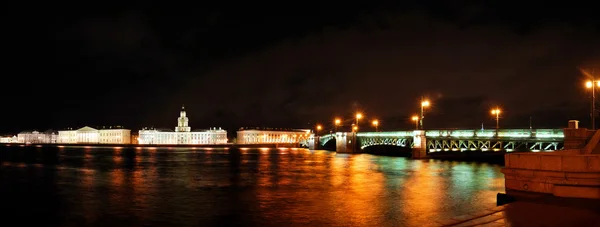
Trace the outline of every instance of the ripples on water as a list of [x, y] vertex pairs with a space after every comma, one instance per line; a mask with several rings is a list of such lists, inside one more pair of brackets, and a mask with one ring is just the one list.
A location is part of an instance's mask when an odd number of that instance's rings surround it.
[[401, 157], [338, 154], [334, 152], [299, 149], [256, 149], [234, 150], [175, 148], [146, 149], [108, 148], [5, 148], [0, 148], [0, 199], [4, 211], [2, 219], [21, 225], [37, 223], [66, 226], [281, 226], [429, 226], [452, 217], [494, 207], [497, 192], [504, 192], [504, 180], [499, 166], [490, 164], [428, 160], [413, 160]]

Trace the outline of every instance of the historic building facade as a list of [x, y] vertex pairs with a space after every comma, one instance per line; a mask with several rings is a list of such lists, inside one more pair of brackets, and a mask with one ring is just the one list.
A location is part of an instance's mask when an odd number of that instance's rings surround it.
[[177, 120], [177, 126], [174, 131], [166, 129], [143, 129], [139, 131], [138, 140], [138, 144], [173, 144], [171, 145], [180, 144], [223, 144], [227, 143], [227, 132], [220, 128], [211, 128], [207, 130], [196, 130], [192, 131], [189, 125], [189, 121], [184, 107], [182, 107], [179, 118]]
[[307, 139], [310, 135], [310, 130], [294, 129], [253, 129], [241, 128], [237, 133], [236, 143], [239, 144], [291, 144], [298, 143]]
[[18, 143], [18, 139], [17, 136], [2, 136], [4, 137], [0, 137], [0, 143]]
[[72, 143], [87, 144], [131, 144], [131, 130], [127, 129], [120, 128], [108, 129], [97, 129], [90, 127], [86, 126], [76, 130], [66, 130], [58, 131], [58, 136], [57, 143], [61, 143], [68, 144]]
[[36, 130], [32, 131], [24, 131], [17, 134], [17, 143], [36, 144], [43, 144], [56, 143], [57, 141], [57, 136], [58, 136], [57, 132], [52, 130], [48, 130], [43, 132], [35, 131]]

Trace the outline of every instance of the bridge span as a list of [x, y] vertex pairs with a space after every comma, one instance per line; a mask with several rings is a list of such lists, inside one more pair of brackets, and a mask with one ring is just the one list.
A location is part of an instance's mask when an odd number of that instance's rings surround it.
[[454, 130], [425, 130], [378, 132], [340, 132], [318, 136], [313, 133], [308, 139], [307, 144], [310, 149], [319, 149], [323, 147], [328, 143], [335, 141], [336, 151], [342, 153], [360, 153], [367, 147], [380, 145], [406, 147], [412, 149], [414, 159], [426, 157], [428, 153], [450, 151], [503, 151], [507, 152], [518, 151], [551, 151], [564, 149], [564, 129], [522, 129], [460, 130], [456, 129]]

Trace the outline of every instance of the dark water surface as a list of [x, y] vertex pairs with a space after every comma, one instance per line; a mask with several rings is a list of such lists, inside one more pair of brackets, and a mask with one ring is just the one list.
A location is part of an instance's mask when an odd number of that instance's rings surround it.
[[326, 151], [311, 151], [303, 149], [252, 149], [240, 150], [173, 148], [143, 149], [84, 147], [72, 148], [21, 147], [0, 145], [0, 201], [2, 205], [2, 222], [14, 225], [45, 224], [43, 226], [299, 226], [429, 226], [456, 216], [494, 207], [497, 193], [504, 192], [504, 180], [499, 166], [489, 164], [432, 160], [413, 160], [401, 157], [387, 157], [364, 154], [356, 155], [338, 154]]

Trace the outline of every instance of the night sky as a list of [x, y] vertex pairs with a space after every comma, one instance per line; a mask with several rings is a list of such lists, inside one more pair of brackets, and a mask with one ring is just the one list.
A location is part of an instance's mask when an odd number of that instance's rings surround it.
[[23, 130], [110, 125], [121, 125], [134, 130], [147, 126], [174, 128], [181, 106], [185, 104], [192, 129], [223, 127], [231, 132], [243, 126], [311, 128], [318, 124], [331, 125], [334, 117], [350, 118], [354, 112], [361, 111], [367, 119], [379, 118], [381, 130], [404, 130], [414, 128], [409, 117], [418, 112], [420, 96], [428, 97], [432, 103], [424, 122], [426, 128], [469, 128], [494, 128], [495, 122], [489, 111], [494, 106], [502, 107], [501, 127], [528, 128], [531, 117], [534, 128], [565, 127], [568, 119], [579, 119], [583, 127], [589, 125], [590, 93], [583, 86], [586, 78], [579, 69], [594, 70], [600, 77], [600, 15], [593, 1], [544, 2], [529, 5], [504, 3], [464, 4], [454, 0], [452, 4], [394, 3], [374, 5], [355, 5], [349, 1], [314, 5], [307, 1], [244, 5], [229, 3], [225, 6], [209, 5], [138, 5], [121, 3], [113, 5], [103, 2], [87, 1], [79, 5], [53, 3], [46, 5], [10, 5], [5, 15], [12, 19], [4, 21], [3, 73], [0, 92], [2, 99], [0, 133], [17, 133]]

